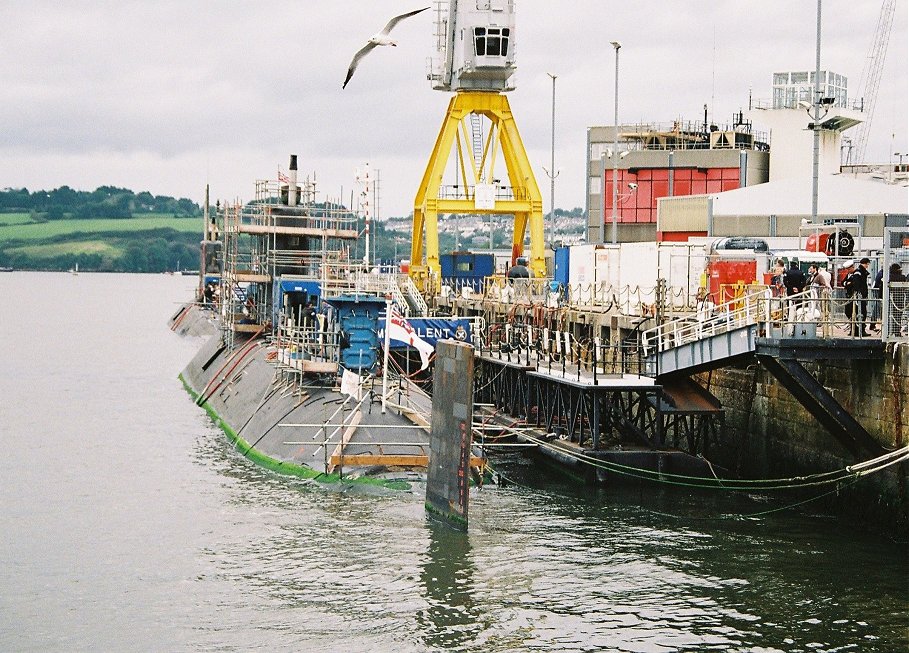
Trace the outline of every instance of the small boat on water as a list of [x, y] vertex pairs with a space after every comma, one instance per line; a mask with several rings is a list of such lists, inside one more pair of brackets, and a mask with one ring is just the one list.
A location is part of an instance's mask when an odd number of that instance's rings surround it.
[[12, 272], [16, 270], [12, 267], [0, 266], [0, 272]]
[[[417, 292], [409, 278], [390, 271], [378, 273], [367, 264], [350, 260], [350, 253], [359, 235], [358, 216], [338, 202], [316, 200], [315, 182], [297, 183], [296, 158], [292, 156], [289, 179], [257, 182], [255, 200], [245, 204], [222, 203], [214, 230], [207, 227], [202, 260], [222, 260], [221, 270], [207, 268], [200, 278], [198, 301], [182, 307], [171, 319], [171, 328], [181, 333], [213, 333], [179, 376], [200, 407], [204, 407], [242, 455], [271, 470], [321, 481], [356, 480], [367, 485], [403, 489], [424, 479], [428, 461], [431, 400], [415, 381], [413, 372], [425, 373], [432, 346], [406, 327]], [[418, 346], [422, 370], [408, 369], [410, 355], [392, 354], [389, 346], [396, 337]], [[387, 339], [383, 333], [394, 320]]]

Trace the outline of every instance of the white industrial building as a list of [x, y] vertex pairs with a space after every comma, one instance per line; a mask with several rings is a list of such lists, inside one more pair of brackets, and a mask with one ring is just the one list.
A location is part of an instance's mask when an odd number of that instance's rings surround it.
[[[799, 236], [806, 221], [812, 221], [813, 175], [813, 108], [805, 102], [803, 90], [792, 84], [793, 77], [807, 86], [813, 83], [813, 74], [777, 73], [774, 77], [774, 101], [766, 106], [754, 105], [747, 118], [770, 132], [771, 141], [768, 182], [722, 192], [680, 197], [665, 197], [658, 200], [657, 231], [659, 239], [681, 241], [702, 236], [749, 236], [769, 238]], [[819, 138], [817, 206], [816, 225], [851, 224], [850, 230], [863, 237], [882, 238], [885, 227], [905, 227], [909, 216], [909, 194], [905, 174], [885, 177], [877, 181], [841, 172], [840, 159], [843, 131], [862, 123], [862, 113], [851, 106], [845, 95], [845, 79], [825, 71], [824, 77], [840, 80], [844, 89], [829, 87], [816, 124]]]

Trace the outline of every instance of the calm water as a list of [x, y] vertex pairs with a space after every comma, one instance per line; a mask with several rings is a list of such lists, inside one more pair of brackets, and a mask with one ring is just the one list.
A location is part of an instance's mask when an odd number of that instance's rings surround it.
[[193, 279], [174, 276], [0, 273], [0, 433], [4, 447], [0, 459], [0, 651], [444, 651], [906, 651], [909, 647], [909, 570], [906, 546], [824, 517], [787, 512], [759, 518], [735, 519], [780, 504], [741, 497], [689, 496], [671, 492], [592, 492], [560, 481], [515, 460], [503, 466], [520, 484], [474, 492], [469, 535], [456, 534], [427, 521], [419, 494], [380, 496], [330, 490], [263, 472], [231, 451], [222, 435], [186, 395], [176, 377], [199, 343], [172, 335], [165, 320], [190, 293]]

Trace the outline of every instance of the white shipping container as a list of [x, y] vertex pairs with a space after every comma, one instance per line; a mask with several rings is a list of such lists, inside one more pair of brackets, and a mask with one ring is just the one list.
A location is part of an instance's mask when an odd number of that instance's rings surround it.
[[618, 277], [618, 245], [591, 244], [571, 246], [569, 256], [569, 284], [572, 303], [594, 303], [603, 297], [612, 283], [612, 279]]
[[651, 291], [656, 285], [659, 268], [659, 256], [657, 242], [639, 242], [637, 243], [624, 243], [621, 247], [619, 276], [618, 285], [628, 287], [632, 290], [638, 288], [643, 291]]
[[669, 303], [677, 308], [693, 307], [699, 286], [703, 283], [706, 262], [704, 246], [685, 243], [672, 243], [640, 242], [617, 245], [589, 244], [571, 246], [569, 257], [569, 283], [572, 301], [576, 303], [602, 303], [617, 299], [623, 311], [633, 315], [642, 312], [655, 301], [655, 287], [659, 278], [666, 279], [670, 289]]

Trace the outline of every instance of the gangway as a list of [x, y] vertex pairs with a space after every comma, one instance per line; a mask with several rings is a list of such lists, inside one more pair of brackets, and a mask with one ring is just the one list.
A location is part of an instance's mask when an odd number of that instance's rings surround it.
[[752, 354], [856, 459], [865, 451], [878, 455], [886, 451], [837, 401], [800, 361], [847, 359], [881, 360], [885, 352], [881, 339], [852, 337], [858, 326], [844, 310], [853, 300], [837, 297], [828, 292], [820, 295], [812, 289], [787, 297], [773, 297], [769, 288], [742, 296], [691, 317], [679, 318], [642, 332], [641, 341], [648, 368], [655, 369], [658, 382], [666, 384], [666, 377], [677, 377], [718, 368]]
[[418, 317], [429, 315], [429, 309], [427, 304], [413, 280], [407, 275], [398, 275], [398, 284], [401, 292], [410, 310], [410, 316]]
[[692, 373], [724, 365], [734, 359], [754, 353], [759, 324], [770, 320], [768, 293], [764, 290], [759, 290], [710, 308], [705, 304], [692, 316], [684, 316], [642, 332], [641, 341], [643, 349], [651, 368], [656, 369], [658, 376], [679, 372]]

